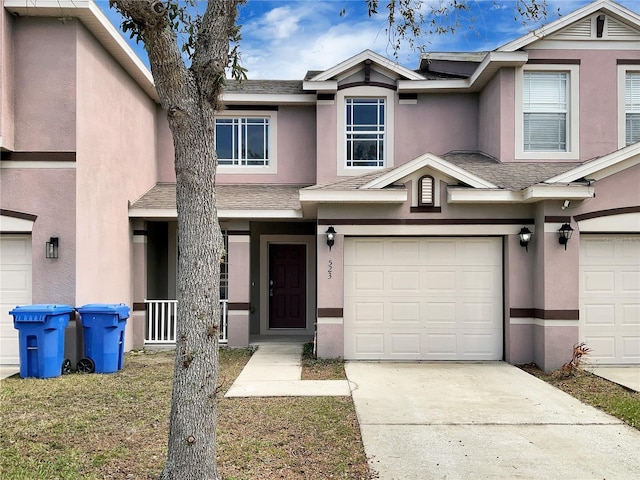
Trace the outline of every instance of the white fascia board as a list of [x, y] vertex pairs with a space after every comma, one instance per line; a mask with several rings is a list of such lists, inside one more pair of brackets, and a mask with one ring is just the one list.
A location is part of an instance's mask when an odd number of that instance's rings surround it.
[[122, 36], [120, 32], [109, 20], [93, 0], [4, 0], [4, 7], [10, 12], [21, 16], [42, 17], [53, 17], [57, 18], [67, 16], [78, 18], [114, 58], [141, 87], [150, 98], [159, 103], [159, 98], [156, 90], [151, 72], [135, 53]]
[[284, 219], [300, 219], [304, 217], [301, 210], [288, 209], [278, 210], [217, 210], [218, 218], [223, 219], [231, 218], [238, 219], [271, 219], [275, 218]]
[[332, 81], [303, 81], [303, 90], [307, 91], [328, 92], [336, 92], [338, 87], [337, 81], [330, 80]]
[[414, 80], [425, 79], [422, 75], [398, 64], [389, 59], [370, 50], [366, 50], [317, 75], [310, 80], [313, 82], [323, 82], [331, 79], [353, 68], [359, 64], [367, 60], [371, 60], [382, 67], [404, 77]]
[[430, 167], [471, 186], [477, 188], [496, 188], [498, 187], [489, 182], [468, 172], [465, 170], [452, 164], [433, 154], [427, 153], [375, 179], [361, 187], [360, 190], [371, 189], [381, 189], [407, 176], [424, 167]]
[[612, 174], [640, 163], [640, 141], [598, 159], [585, 163], [574, 169], [546, 180], [545, 183], [569, 183], [582, 178], [598, 180]]
[[[218, 210], [217, 213], [219, 219], [235, 218], [240, 219], [252, 219], [256, 218], [261, 219], [281, 218], [286, 219], [298, 219], [302, 218], [302, 212], [299, 210], [290, 210]], [[173, 219], [177, 218], [177, 209], [141, 209], [131, 208], [128, 214], [129, 218], [168, 218]]]
[[128, 214], [129, 218], [156, 218], [177, 219], [177, 209], [175, 208], [170, 209], [136, 208], [130, 208]]
[[451, 204], [458, 203], [522, 203], [523, 199], [522, 192], [496, 189], [491, 189], [483, 190], [471, 188], [447, 187], [447, 202]]
[[3, 215], [0, 215], [0, 232], [9, 232], [16, 233], [14, 232], [28, 233], [32, 232], [33, 228], [34, 221], [26, 219], [11, 217]]
[[326, 190], [300, 190], [300, 202], [326, 203], [402, 203], [407, 200], [408, 194], [406, 189], [378, 189], [374, 190], [350, 190], [346, 191]]
[[405, 80], [398, 81], [398, 92], [405, 92], [464, 90], [482, 86], [482, 81], [487, 75], [492, 76], [494, 72], [503, 67], [518, 66], [524, 65], [528, 60], [528, 52], [494, 52], [487, 53], [472, 75], [466, 79], [444, 80], [423, 80], [419, 81]]
[[580, 185], [563, 185], [565, 186], [556, 185], [552, 186], [548, 185], [536, 185], [529, 187], [523, 191], [523, 202], [534, 202], [544, 200], [551, 200], [555, 199], [560, 200], [582, 200], [594, 197], [594, 190], [592, 187]]
[[612, 15], [640, 27], [640, 15], [619, 5], [608, 0], [603, 0], [591, 3], [560, 18], [560, 19], [531, 32], [498, 48], [496, 51], [515, 51], [521, 49], [554, 33], [567, 26], [600, 10], [603, 10]]
[[315, 104], [317, 99], [316, 94], [302, 94], [298, 95], [292, 94], [253, 94], [229, 92], [230, 93], [223, 93], [221, 97], [224, 103], [237, 105], [242, 104], [248, 104], [255, 105], [257, 101], [261, 104]]

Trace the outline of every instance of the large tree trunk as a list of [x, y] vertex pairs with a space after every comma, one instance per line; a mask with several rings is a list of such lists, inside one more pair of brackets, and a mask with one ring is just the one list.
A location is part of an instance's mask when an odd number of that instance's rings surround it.
[[162, 108], [167, 114], [175, 151], [178, 233], [178, 316], [175, 365], [167, 459], [162, 475], [162, 480], [218, 479], [216, 456], [216, 423], [218, 356], [220, 324], [220, 260], [223, 254], [223, 242], [216, 211], [215, 190], [216, 157], [214, 143], [214, 115], [224, 81], [224, 71], [229, 62], [229, 38], [234, 31], [238, 0], [210, 0], [196, 36], [191, 40], [195, 47], [190, 68], [186, 68], [172, 24], [176, 19], [164, 3], [154, 0], [114, 0], [115, 7], [133, 22], [128, 26], [144, 41]]

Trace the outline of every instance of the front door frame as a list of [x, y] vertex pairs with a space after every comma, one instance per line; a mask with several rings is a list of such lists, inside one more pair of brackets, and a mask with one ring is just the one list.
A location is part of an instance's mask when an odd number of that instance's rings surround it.
[[[302, 335], [306, 336], [313, 335], [316, 309], [316, 257], [315, 236], [311, 235], [260, 235], [260, 335]], [[268, 282], [269, 266], [269, 244], [306, 244], [306, 328], [286, 329], [269, 329], [269, 300], [268, 296], [269, 286]]]

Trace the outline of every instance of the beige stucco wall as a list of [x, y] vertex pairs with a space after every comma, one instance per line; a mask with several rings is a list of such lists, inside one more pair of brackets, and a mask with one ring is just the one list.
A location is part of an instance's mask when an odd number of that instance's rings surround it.
[[75, 40], [79, 24], [77, 20], [70, 19], [64, 23], [54, 18], [17, 17], [14, 21], [13, 27], [14, 55], [14, 83], [20, 87], [15, 89], [15, 108], [14, 115], [15, 141], [14, 146], [16, 151], [74, 151], [76, 139], [76, 44]]
[[[75, 202], [76, 172], [74, 168], [55, 169], [3, 168], [0, 172], [0, 208], [33, 215], [37, 215], [32, 232], [32, 303], [57, 303], [75, 306], [76, 262], [76, 233], [75, 224], [76, 206]], [[51, 237], [59, 237], [59, 259], [45, 259], [45, 243]]]
[[13, 30], [13, 19], [11, 15], [8, 15], [4, 8], [0, 8], [0, 140], [0, 144], [4, 148], [13, 149], [14, 139], [14, 103], [13, 99], [14, 91], [14, 86], [13, 73], [15, 68], [13, 58], [13, 42], [12, 38]]
[[122, 302], [131, 306], [133, 299], [132, 234], [128, 217], [128, 202], [136, 199], [156, 182], [155, 145], [156, 117], [156, 105], [108, 54], [85, 28], [81, 27], [77, 32], [77, 208], [76, 221], [78, 236], [77, 261], [77, 304]]

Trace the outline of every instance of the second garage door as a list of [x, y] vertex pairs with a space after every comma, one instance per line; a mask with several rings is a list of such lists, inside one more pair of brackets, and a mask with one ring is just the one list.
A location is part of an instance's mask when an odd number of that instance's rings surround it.
[[502, 360], [503, 346], [502, 311], [502, 243], [501, 238], [444, 238], [438, 237], [412, 238], [346, 238], [344, 257], [344, 323], [345, 359], [425, 360]]

